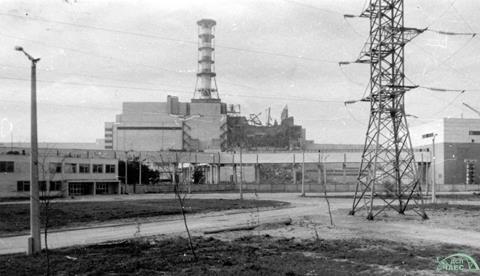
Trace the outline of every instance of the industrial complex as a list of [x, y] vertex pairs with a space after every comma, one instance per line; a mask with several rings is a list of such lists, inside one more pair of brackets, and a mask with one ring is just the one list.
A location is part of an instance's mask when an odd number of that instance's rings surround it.
[[282, 112], [280, 123], [271, 124], [269, 118], [265, 127], [253, 113], [249, 118], [240, 115], [238, 105], [223, 103], [220, 98], [216, 80], [214, 47], [215, 43], [214, 29], [217, 22], [210, 19], [204, 19], [197, 22], [199, 35], [197, 80], [194, 95], [190, 102], [180, 102], [177, 96], [168, 96], [165, 102], [127, 102], [123, 104], [122, 114], [117, 115], [115, 122], [105, 122], [105, 149], [145, 151], [226, 151], [241, 147], [248, 149], [253, 148], [296, 150], [305, 148], [305, 130], [300, 126], [294, 125], [293, 117], [289, 117], [287, 106]]
[[3, 92], [0, 122], [0, 275], [430, 275], [480, 272], [480, 93], [480, 83], [475, 78], [480, 72], [480, 20], [480, 1], [420, 1], [386, 0], [352, 1], [241, 1], [74, 1], [64, 0], [33, 4], [28, 1], [6, 1], [2, 17], [5, 54], [0, 65]]
[[[190, 102], [181, 102], [176, 95], [168, 95], [165, 102], [124, 102], [121, 111], [112, 122], [104, 122], [105, 132], [104, 141], [90, 144], [58, 144], [44, 145], [40, 153], [44, 167], [40, 174], [43, 191], [55, 196], [68, 196], [171, 191], [175, 172], [181, 170], [192, 184], [192, 191], [237, 190], [241, 186], [244, 190], [277, 192], [292, 191], [317, 191], [354, 192], [365, 153], [362, 145], [318, 144], [306, 139], [306, 130], [300, 125], [296, 125], [286, 105], [278, 120], [272, 120], [270, 113], [263, 124], [255, 114], [241, 115], [239, 105], [222, 102], [217, 87], [215, 67], [215, 20], [203, 19], [198, 22], [198, 63], [196, 87]], [[411, 128], [410, 133], [413, 147], [412, 156], [419, 173], [419, 182], [424, 191], [430, 191], [433, 185], [437, 185], [437, 191], [479, 191], [480, 175], [475, 171], [480, 154], [480, 119], [446, 118]], [[29, 144], [1, 144], [0, 159], [0, 197], [27, 197], [29, 189], [28, 168]]]

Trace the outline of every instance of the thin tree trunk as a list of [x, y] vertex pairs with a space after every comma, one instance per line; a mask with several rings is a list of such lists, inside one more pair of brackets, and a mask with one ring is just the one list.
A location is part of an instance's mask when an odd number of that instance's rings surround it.
[[183, 217], [185, 228], [187, 232], [189, 243], [190, 249], [194, 258], [195, 262], [196, 261], [198, 260], [194, 249], [190, 232], [188, 227], [185, 210], [184, 209], [184, 201], [181, 197], [177, 189], [176, 194], [177, 198], [178, 198], [181, 209], [181, 212]]
[[331, 226], [335, 225], [333, 224], [333, 220], [332, 216], [331, 209], [329, 201], [327, 194], [326, 187], [326, 186], [325, 184], [324, 193], [325, 199], [327, 203], [329, 215], [330, 221]]
[[324, 196], [327, 203], [328, 210], [329, 214], [330, 222], [331, 226], [333, 226], [333, 220], [331, 212], [331, 209], [329, 201], [327, 194], [327, 182], [326, 169], [325, 165], [326, 157], [325, 160], [323, 162], [323, 170], [324, 176], [323, 174], [324, 180], [323, 182], [324, 186]]

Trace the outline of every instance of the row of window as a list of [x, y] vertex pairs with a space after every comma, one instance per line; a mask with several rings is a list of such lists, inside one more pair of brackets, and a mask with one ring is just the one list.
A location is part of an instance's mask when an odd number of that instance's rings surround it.
[[[20, 192], [29, 192], [30, 190], [30, 181], [17, 181], [17, 191]], [[52, 191], [61, 191], [62, 187], [62, 181], [49, 181], [49, 190]], [[40, 191], [47, 191], [47, 181], [39, 181], [39, 185]]]
[[[84, 184], [93, 184], [91, 183], [70, 183], [69, 190], [70, 195], [82, 195], [91, 193], [91, 189], [89, 188], [94, 186], [89, 186]], [[30, 192], [30, 181], [17, 181], [17, 192]], [[108, 194], [109, 192], [108, 185], [111, 183], [96, 183], [96, 194]], [[49, 181], [49, 191], [62, 191], [62, 181]], [[47, 191], [47, 181], [39, 181], [39, 187], [40, 191]]]
[[[64, 173], [90, 173], [90, 168], [93, 173], [103, 173], [105, 170], [105, 173], [115, 173], [115, 165], [113, 164], [99, 164], [92, 164], [92, 166], [89, 165], [91, 164], [84, 163], [76, 164], [78, 163], [65, 163], [64, 168]], [[50, 163], [49, 168], [50, 173], [62, 173], [62, 163]], [[78, 164], [78, 169], [77, 170], [77, 166]]]
[[[90, 169], [94, 173], [115, 173], [115, 164], [92, 164], [92, 166], [87, 163], [79, 163], [81, 164], [73, 163], [65, 163], [63, 173], [90, 173]], [[0, 161], [0, 173], [14, 173], [14, 161]], [[58, 173], [62, 173], [62, 163], [49, 163], [48, 171], [52, 174]], [[76, 168], [78, 164], [78, 169]]]

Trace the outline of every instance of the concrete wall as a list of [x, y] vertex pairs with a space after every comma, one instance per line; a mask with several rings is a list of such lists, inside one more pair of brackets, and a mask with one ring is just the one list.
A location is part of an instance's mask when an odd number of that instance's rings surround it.
[[[235, 186], [230, 183], [222, 183], [218, 184], [190, 184], [190, 192], [214, 192], [231, 191], [235, 191]], [[137, 185], [136, 187], [137, 193], [172, 193], [174, 192], [172, 184], [163, 184], [161, 185]], [[133, 193], [133, 185], [129, 185], [126, 193]]]
[[[116, 123], [113, 128], [113, 148], [117, 150], [155, 151], [172, 149], [179, 150], [183, 148], [183, 134], [182, 121], [178, 118], [169, 114], [168, 110], [180, 115], [180, 109], [178, 105], [178, 99], [175, 101], [170, 98], [168, 104], [165, 102], [127, 102], [123, 103], [122, 114], [118, 115]], [[171, 104], [172, 101], [177, 104]]]
[[[324, 190], [326, 180], [327, 191], [340, 192], [355, 191], [356, 179], [358, 171], [358, 163], [352, 163], [334, 162], [336, 163], [314, 164], [305, 164], [304, 189], [307, 192], [320, 192]], [[247, 183], [244, 188], [260, 191], [283, 192], [300, 192], [302, 185], [302, 164], [290, 164], [261, 164], [257, 166], [259, 175], [259, 180], [255, 183]]]
[[445, 137], [444, 142], [449, 143], [475, 143], [480, 144], [480, 135], [471, 135], [469, 131], [476, 131], [480, 133], [480, 119], [471, 119], [449, 118], [444, 118], [444, 135]]
[[200, 150], [207, 150], [211, 149], [220, 150], [220, 138], [223, 133], [222, 126], [226, 124], [226, 114], [221, 114], [221, 107], [222, 103], [218, 102], [210, 102], [206, 103], [198, 102], [192, 102], [190, 105], [190, 112], [191, 116], [201, 116], [199, 117], [192, 117], [192, 119], [185, 122], [189, 127], [187, 132], [190, 137], [199, 141]]
[[116, 122], [113, 128], [113, 149], [118, 150], [155, 151], [164, 150], [178, 150], [185, 149], [194, 151], [205, 150], [219, 150], [223, 132], [225, 131], [222, 127], [226, 122], [226, 114], [222, 114], [222, 103], [218, 102], [201, 102], [183, 103], [179, 102], [177, 97], [167, 96], [167, 102], [124, 102], [122, 113], [116, 116]]
[[160, 126], [156, 129], [119, 129], [117, 127], [115, 143], [114, 144], [115, 149], [120, 150], [150, 151], [159, 150], [167, 150], [172, 149], [177, 150], [181, 150], [183, 146], [183, 131], [181, 128], [173, 126], [173, 127]]
[[445, 155], [444, 164], [444, 183], [449, 184], [458, 185], [462, 185], [466, 183], [466, 172], [467, 164], [464, 160], [476, 160], [475, 169], [475, 183], [480, 185], [480, 144], [476, 143], [447, 143], [439, 145], [444, 149]]

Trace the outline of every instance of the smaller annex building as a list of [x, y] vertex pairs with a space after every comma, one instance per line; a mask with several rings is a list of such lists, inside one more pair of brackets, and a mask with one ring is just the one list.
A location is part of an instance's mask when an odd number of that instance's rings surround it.
[[412, 144], [416, 148], [421, 150], [430, 156], [433, 161], [429, 166], [429, 170], [434, 179], [439, 191], [476, 191], [480, 190], [480, 119], [464, 118], [443, 118], [429, 123], [416, 126], [410, 128]]
[[[121, 192], [120, 183], [118, 179], [118, 160], [107, 156], [102, 156], [92, 152], [84, 151], [49, 149], [39, 149], [38, 168], [39, 166], [39, 180], [40, 196], [62, 197], [85, 195], [112, 194], [117, 194]], [[30, 148], [0, 148], [0, 197], [29, 197], [30, 187]]]

